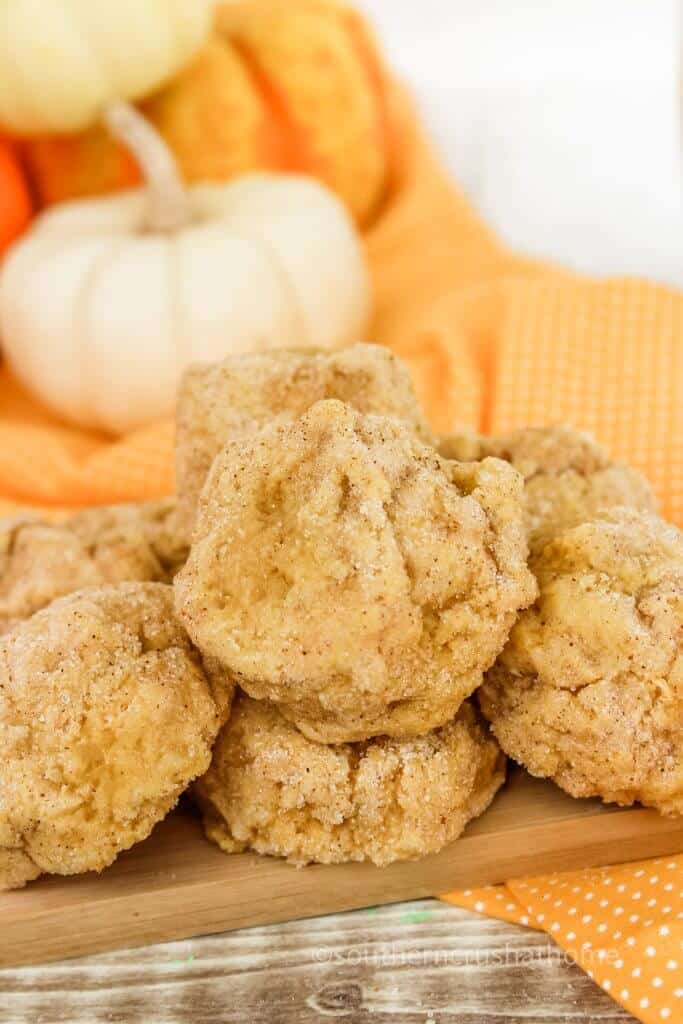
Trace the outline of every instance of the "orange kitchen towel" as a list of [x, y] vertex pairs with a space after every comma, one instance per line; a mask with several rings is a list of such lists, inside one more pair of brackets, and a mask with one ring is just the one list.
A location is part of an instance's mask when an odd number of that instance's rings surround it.
[[683, 857], [671, 857], [609, 867], [511, 881], [506, 884], [444, 895], [443, 900], [483, 913], [546, 931], [572, 959], [612, 997], [645, 1024], [678, 1023], [683, 1021]]

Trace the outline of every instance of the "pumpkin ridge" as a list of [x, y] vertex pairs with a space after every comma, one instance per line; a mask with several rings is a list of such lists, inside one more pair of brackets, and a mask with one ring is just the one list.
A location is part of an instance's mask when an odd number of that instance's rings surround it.
[[323, 169], [317, 155], [310, 145], [306, 135], [291, 114], [284, 94], [270, 79], [259, 63], [257, 56], [243, 39], [230, 38], [229, 43], [241, 60], [246, 73], [263, 106], [265, 121], [262, 131], [264, 161], [266, 166], [287, 171], [306, 172], [321, 176]]
[[168, 271], [167, 277], [168, 293], [168, 300], [166, 306], [170, 323], [170, 331], [171, 345], [176, 367], [176, 374], [179, 383], [185, 368], [192, 362], [190, 347], [187, 342], [185, 307], [182, 298], [181, 243], [182, 236], [178, 234], [168, 235], [167, 263]]
[[80, 368], [78, 377], [79, 385], [79, 403], [93, 423], [97, 423], [99, 429], [107, 429], [99, 412], [97, 397], [95, 393], [95, 374], [92, 359], [92, 348], [89, 343], [88, 330], [90, 296], [99, 277], [106, 269], [108, 264], [120, 255], [121, 251], [133, 243], [127, 238], [117, 238], [108, 242], [97, 255], [83, 276], [75, 297], [74, 308], [74, 319], [76, 343], [75, 348]]
[[359, 62], [367, 81], [369, 90], [375, 99], [375, 116], [379, 150], [385, 154], [384, 183], [375, 200], [373, 206], [366, 211], [366, 218], [369, 220], [378, 213], [395, 186], [396, 168], [393, 156], [395, 149], [395, 141], [385, 71], [362, 21], [354, 11], [347, 10], [340, 13], [358, 57]]
[[313, 342], [298, 294], [292, 284], [288, 273], [275, 247], [263, 236], [255, 230], [246, 231], [242, 228], [238, 231], [233, 231], [233, 237], [238, 237], [250, 242], [254, 242], [261, 246], [267, 257], [270, 265], [281, 284], [285, 293], [291, 298], [291, 318], [298, 327], [296, 333], [302, 336], [300, 344], [304, 347], [313, 345]]
[[[24, 362], [23, 368], [14, 371], [16, 377], [26, 390], [30, 387], [30, 380], [41, 370], [37, 352], [28, 347], [29, 358], [28, 363]], [[23, 288], [29, 289], [30, 285], [24, 282], [33, 274], [29, 261], [22, 268], [19, 278], [19, 291]], [[41, 256], [41, 259], [50, 259], [54, 254], [58, 254], [63, 244], [63, 240], [55, 236], [46, 256]], [[3, 319], [0, 315], [0, 327], [4, 327]], [[43, 247], [48, 240], [42, 240]], [[2, 290], [0, 286], [0, 300], [2, 296]]]

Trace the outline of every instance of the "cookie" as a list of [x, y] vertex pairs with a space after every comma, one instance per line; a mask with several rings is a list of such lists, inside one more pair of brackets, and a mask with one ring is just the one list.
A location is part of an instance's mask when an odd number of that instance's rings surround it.
[[227, 441], [254, 433], [272, 422], [283, 423], [298, 418], [320, 399], [334, 398], [347, 402], [360, 411], [379, 413], [404, 419], [425, 439], [434, 440], [417, 401], [405, 366], [385, 348], [366, 344], [358, 344], [336, 352], [296, 351], [285, 350], [233, 356], [218, 364], [193, 366], [186, 374], [181, 385], [177, 413], [177, 449], [176, 462], [180, 517], [185, 531], [191, 534], [196, 514], [198, 498], [213, 461]]
[[521, 477], [499, 459], [464, 465], [446, 461], [418, 439], [410, 423], [363, 414], [338, 401], [321, 401], [300, 419], [227, 444], [214, 463], [204, 491], [190, 558], [175, 580], [177, 611], [198, 648], [224, 665], [253, 698], [270, 700], [310, 738], [323, 742], [357, 741], [375, 735], [407, 736], [421, 734], [448, 721], [477, 686], [503, 646], [518, 610], [532, 601], [537, 590], [526, 563]]
[[464, 704], [455, 719], [439, 729], [417, 738], [402, 741], [383, 737], [359, 744], [323, 745], [307, 739], [270, 704], [239, 695], [230, 720], [217, 741], [211, 767], [195, 788], [203, 810], [206, 835], [227, 853], [250, 849], [259, 853], [285, 857], [296, 864], [366, 861], [382, 866], [400, 859], [415, 859], [437, 851], [457, 838], [470, 820], [482, 814], [505, 779], [505, 758], [469, 703]]
[[169, 582], [187, 557], [188, 547], [175, 526], [175, 498], [152, 502], [87, 509], [60, 523], [47, 523], [31, 517], [0, 519], [0, 633], [61, 597], [87, 587], [125, 581]]
[[43, 873], [72, 874], [105, 868], [121, 852], [147, 836], [173, 806], [186, 786], [208, 769], [213, 742], [228, 713], [233, 685], [224, 673], [202, 661], [173, 614], [172, 588], [163, 584], [127, 583], [90, 589], [59, 599], [0, 638], [0, 888], [17, 887]]
[[500, 437], [488, 437], [466, 433], [444, 438], [440, 446], [441, 454], [450, 459], [479, 459], [492, 456], [506, 460], [521, 473], [525, 481], [525, 496], [530, 549], [535, 553], [560, 532], [591, 519], [602, 510], [622, 505], [653, 512], [657, 512], [657, 502], [650, 486], [643, 476], [628, 466], [615, 462], [589, 435], [567, 427], [543, 428], [525, 428]]
[[672, 815], [683, 811], [683, 533], [653, 515], [628, 509], [615, 509], [600, 518], [566, 531], [545, 547], [535, 564], [541, 593], [536, 603], [520, 615], [504, 650], [478, 694], [481, 707], [504, 751], [535, 775], [550, 778], [574, 797], [596, 797], [628, 806], [637, 801]]

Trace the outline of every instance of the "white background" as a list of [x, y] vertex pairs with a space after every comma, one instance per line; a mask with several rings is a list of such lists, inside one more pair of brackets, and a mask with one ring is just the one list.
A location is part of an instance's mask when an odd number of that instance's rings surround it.
[[546, 256], [591, 273], [634, 273], [683, 286], [683, 178], [680, 73], [680, 6], [678, 0], [357, 0], [373, 22], [394, 67], [409, 81], [445, 161], [480, 211], [508, 243], [530, 254]]

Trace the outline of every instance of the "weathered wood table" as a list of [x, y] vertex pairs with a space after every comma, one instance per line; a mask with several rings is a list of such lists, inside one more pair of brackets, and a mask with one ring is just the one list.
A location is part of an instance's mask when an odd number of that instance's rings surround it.
[[577, 968], [566, 962], [562, 953], [544, 934], [491, 920], [435, 901], [420, 901], [79, 959], [38, 967], [0, 971], [0, 1024], [244, 1024], [309, 1024], [335, 1018], [353, 1024], [513, 1024], [624, 1024], [634, 1021]]

